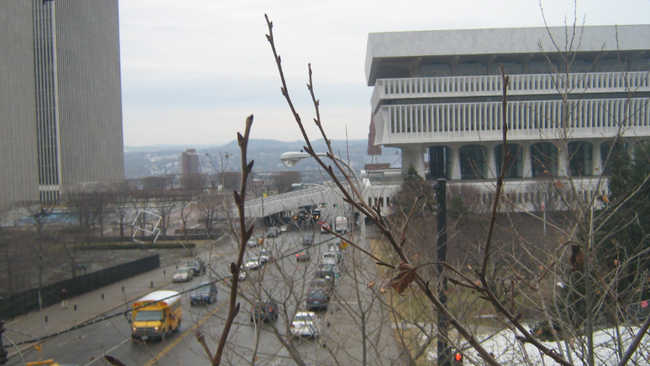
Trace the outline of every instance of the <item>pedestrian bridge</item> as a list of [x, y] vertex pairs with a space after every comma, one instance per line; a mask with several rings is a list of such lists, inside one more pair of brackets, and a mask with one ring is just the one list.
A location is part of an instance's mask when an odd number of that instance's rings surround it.
[[[331, 216], [346, 213], [348, 209], [338, 188], [327, 185], [309, 185], [302, 189], [282, 194], [250, 200], [247, 200], [245, 204], [246, 216], [250, 218], [261, 218], [273, 215], [290, 216], [297, 211], [299, 207], [310, 206], [325, 204], [321, 209], [325, 216]], [[400, 185], [380, 185], [376, 186], [365, 186], [361, 191], [365, 202], [372, 206], [379, 205], [383, 208], [382, 211], [388, 213], [391, 198], [399, 189]]]

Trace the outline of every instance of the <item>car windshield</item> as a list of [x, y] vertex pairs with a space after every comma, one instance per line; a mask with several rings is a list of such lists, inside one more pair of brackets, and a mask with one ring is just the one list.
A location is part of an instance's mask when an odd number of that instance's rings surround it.
[[136, 315], [134, 321], [161, 321], [162, 319], [162, 311], [160, 310], [150, 310], [152, 311], [146, 310], [148, 311], [139, 311]]
[[312, 292], [308, 294], [308, 299], [317, 300], [322, 299], [326, 299], [326, 296], [320, 292]]
[[257, 257], [252, 257], [254, 258], [250, 258], [249, 261], [250, 262], [258, 262], [259, 260], [259, 258]]
[[177, 270], [177, 273], [186, 273], [190, 271], [192, 269], [188, 268], [181, 268]]
[[210, 292], [210, 286], [207, 284], [196, 289], [193, 291], [203, 293]]
[[307, 323], [312, 322], [312, 320], [311, 316], [307, 315], [296, 315], [294, 322], [300, 322]]

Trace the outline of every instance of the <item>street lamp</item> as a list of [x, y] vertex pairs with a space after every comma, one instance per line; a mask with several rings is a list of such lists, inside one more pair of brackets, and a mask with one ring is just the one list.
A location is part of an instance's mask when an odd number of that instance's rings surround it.
[[[303, 152], [286, 152], [280, 155], [280, 159], [285, 167], [294, 167], [300, 160], [307, 159], [313, 157], [309, 153]], [[353, 176], [357, 184], [357, 188], [361, 190], [364, 186], [363, 182], [352, 168], [345, 161], [340, 158], [336, 156], [332, 155], [334, 159], [346, 167]], [[362, 234], [365, 241], [365, 220], [363, 218], [361, 228], [362, 226]], [[314, 155], [321, 157], [330, 157], [325, 153], [317, 153]], [[352, 215], [352, 220], [356, 223], [353, 210]], [[362, 199], [364, 197], [359, 197]]]

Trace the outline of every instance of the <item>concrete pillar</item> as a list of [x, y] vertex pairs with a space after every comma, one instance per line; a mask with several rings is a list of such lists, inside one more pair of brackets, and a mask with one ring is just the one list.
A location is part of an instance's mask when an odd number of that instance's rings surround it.
[[568, 143], [557, 143], [556, 146], [558, 151], [557, 162], [557, 177], [564, 177], [569, 176], [569, 172], [568, 149]]
[[461, 180], [461, 175], [460, 156], [459, 152], [460, 146], [453, 146], [455, 147], [450, 147], [452, 151], [452, 163], [451, 180]]
[[526, 141], [527, 142], [521, 141], [522, 149], [522, 178], [532, 178], [532, 171], [531, 156], [530, 151], [531, 143]]
[[602, 142], [596, 141], [590, 141], [592, 144], [592, 160], [593, 164], [592, 175], [597, 176], [602, 175], [602, 165], [600, 147], [600, 143]]
[[421, 146], [417, 145], [416, 146], [402, 147], [402, 174], [407, 175], [410, 165], [413, 165], [416, 170], [421, 177], [425, 178], [426, 174], [424, 166], [424, 156], [426, 149]]
[[486, 150], [487, 168], [488, 169], [487, 176], [488, 179], [496, 179], [500, 173], [497, 169], [495, 150], [496, 145], [490, 144], [486, 144], [488, 145], [484, 145]]

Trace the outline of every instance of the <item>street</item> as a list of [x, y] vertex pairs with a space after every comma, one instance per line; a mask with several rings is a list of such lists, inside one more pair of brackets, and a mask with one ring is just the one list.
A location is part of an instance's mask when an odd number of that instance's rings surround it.
[[[246, 281], [241, 282], [239, 299], [241, 309], [232, 327], [222, 364], [241, 364], [252, 363], [264, 365], [295, 364], [283, 343], [290, 342], [307, 365], [357, 364], [365, 359], [368, 364], [390, 364], [397, 352], [390, 325], [380, 306], [366, 285], [373, 280], [374, 264], [349, 247], [343, 257], [341, 282], [335, 289], [327, 311], [317, 312], [321, 320], [322, 336], [318, 339], [291, 339], [287, 328], [297, 311], [304, 311], [308, 285], [318, 264], [321, 252], [328, 251], [328, 244], [338, 244], [339, 239], [330, 234], [322, 234], [310, 227], [307, 231], [290, 230], [275, 238], [267, 238], [263, 248], [271, 252], [275, 259], [257, 271], [249, 270]], [[33, 347], [23, 355], [26, 361], [35, 361], [39, 359], [53, 359], [61, 364], [72, 364], [82, 366], [109, 365], [102, 356], [108, 354], [118, 358], [127, 365], [188, 365], [209, 364], [208, 357], [193, 332], [200, 328], [213, 354], [216, 350], [223, 324], [228, 312], [229, 288], [226, 284], [229, 273], [229, 263], [235, 260], [236, 248], [232, 243], [218, 245], [200, 255], [209, 266], [207, 274], [186, 283], [173, 283], [166, 285], [164, 289], [182, 292], [192, 289], [203, 278], [219, 279], [217, 303], [203, 306], [190, 306], [189, 293], [182, 294], [183, 318], [180, 332], [167, 335], [164, 340], [142, 344], [131, 340], [130, 325], [125, 317], [121, 316], [47, 340], [42, 344], [41, 355]], [[279, 319], [269, 323], [254, 323], [250, 321], [251, 302], [273, 298], [279, 305]], [[295, 252], [309, 249], [312, 259], [307, 262], [296, 262]], [[302, 247], [303, 235], [315, 235], [315, 246], [311, 248]], [[248, 248], [246, 258], [255, 256], [262, 248]], [[23, 364], [16, 355], [8, 364], [13, 365]]]

